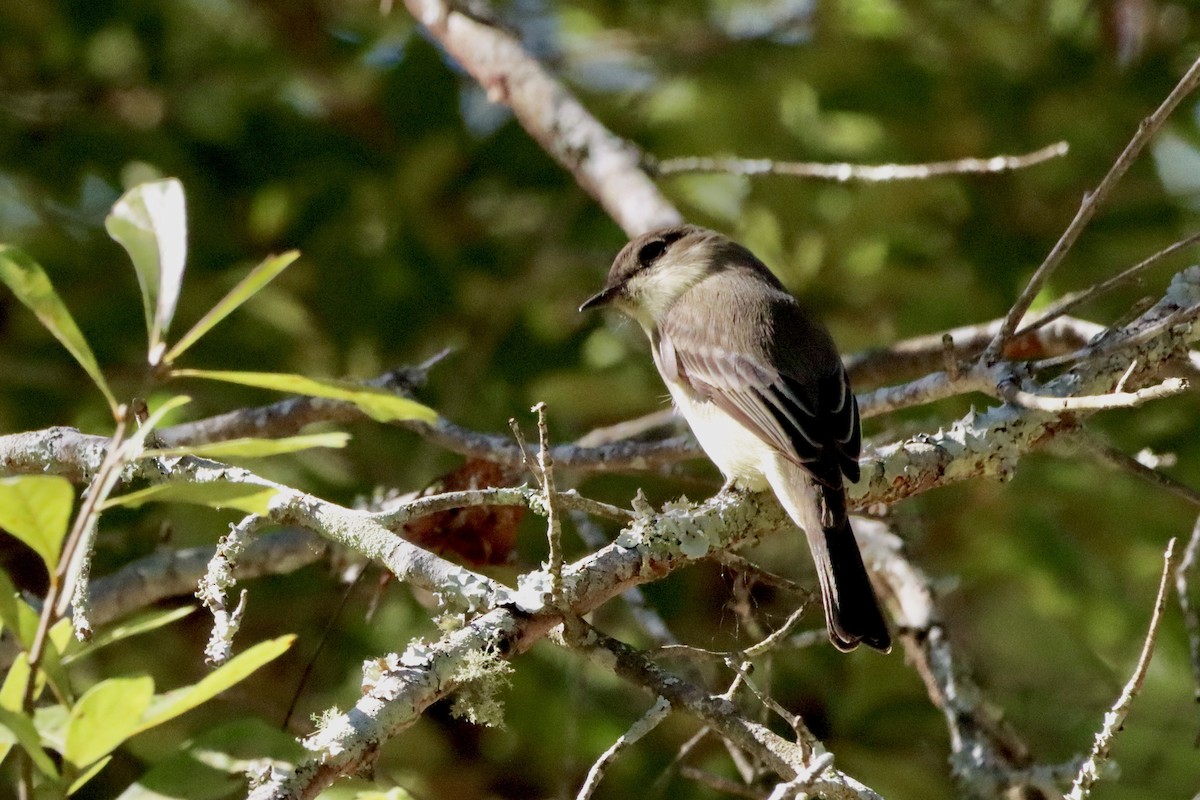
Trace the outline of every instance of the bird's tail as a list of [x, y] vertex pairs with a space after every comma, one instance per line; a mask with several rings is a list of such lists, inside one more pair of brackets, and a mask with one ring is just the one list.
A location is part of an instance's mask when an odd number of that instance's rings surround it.
[[891, 649], [891, 638], [878, 601], [872, 586], [847, 515], [844, 488], [835, 489], [818, 484], [796, 469], [791, 475], [780, 475], [785, 486], [772, 484], [777, 496], [789, 514], [805, 531], [818, 576], [830, 639], [838, 649], [846, 652], [855, 649], [860, 642], [885, 653]]

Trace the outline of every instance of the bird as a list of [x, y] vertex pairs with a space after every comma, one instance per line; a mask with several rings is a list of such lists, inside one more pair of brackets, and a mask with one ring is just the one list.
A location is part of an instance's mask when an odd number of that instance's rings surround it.
[[849, 652], [861, 643], [888, 653], [891, 637], [848, 518], [845, 484], [860, 478], [861, 429], [857, 403], [831, 335], [784, 287], [775, 275], [747, 248], [716, 231], [687, 224], [656, 229], [633, 238], [615, 257], [603, 288], [580, 305], [580, 311], [612, 306], [638, 323], [649, 339], [654, 362], [673, 399], [706, 454], [725, 476], [727, 489], [757, 492], [771, 489], [791, 519], [804, 530], [817, 572], [830, 640], [840, 651]]

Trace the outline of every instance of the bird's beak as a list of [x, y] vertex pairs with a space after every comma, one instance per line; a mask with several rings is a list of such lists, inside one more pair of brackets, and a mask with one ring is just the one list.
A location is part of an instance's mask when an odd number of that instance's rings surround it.
[[622, 288], [622, 284], [607, 287], [583, 302], [579, 307], [580, 312], [605, 306], [612, 302], [620, 293]]

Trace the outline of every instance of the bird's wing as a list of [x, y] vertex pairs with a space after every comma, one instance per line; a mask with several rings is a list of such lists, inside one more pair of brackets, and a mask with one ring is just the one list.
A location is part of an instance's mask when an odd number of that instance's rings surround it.
[[[843, 475], [856, 482], [859, 472], [857, 457], [862, 444], [857, 405], [843, 368], [826, 333], [803, 318], [797, 306], [795, 323], [813, 331], [817, 339], [794, 352], [771, 351], [772, 343], [734, 343], [722, 341], [716, 325], [666, 318], [658, 329], [655, 357], [666, 379], [680, 381], [701, 399], [713, 402], [765, 442], [828, 486], [841, 486]], [[783, 322], [790, 322], [791, 311], [784, 313]]]

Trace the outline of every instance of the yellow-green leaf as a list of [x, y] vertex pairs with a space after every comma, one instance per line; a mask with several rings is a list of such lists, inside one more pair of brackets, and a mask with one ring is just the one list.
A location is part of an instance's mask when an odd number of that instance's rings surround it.
[[155, 485], [129, 494], [111, 498], [103, 504], [104, 509], [118, 506], [136, 508], [148, 502], [180, 502], [213, 507], [235, 509], [251, 514], [263, 515], [267, 513], [269, 503], [278, 490], [268, 487], [224, 481], [216, 481], [204, 483], [175, 483]]
[[81, 770], [114, 750], [139, 730], [140, 721], [154, 695], [154, 682], [148, 675], [130, 678], [111, 678], [96, 684], [81, 696], [72, 708], [67, 730], [63, 757]]
[[5, 708], [11, 711], [19, 711], [22, 705], [25, 693], [31, 673], [28, 660], [28, 655], [25, 651], [21, 651], [16, 654], [0, 688], [0, 708]]
[[69, 644], [70, 650], [63, 656], [63, 664], [68, 665], [79, 659], [92, 654], [97, 650], [110, 644], [162, 627], [188, 615], [195, 610], [196, 606], [184, 606], [179, 608], [166, 610], [154, 610], [145, 612], [99, 632], [86, 644], [78, 643], [73, 637]]
[[16, 297], [34, 313], [42, 324], [57, 338], [89, 375], [105, 397], [115, 417], [117, 403], [103, 376], [89, 345], [41, 266], [21, 250], [7, 245], [0, 245], [0, 278], [13, 292]]
[[203, 316], [164, 356], [164, 363], [170, 364], [212, 328], [276, 277], [299, 257], [299, 251], [293, 250], [281, 254], [269, 257], [259, 264]]
[[344, 448], [350, 438], [350, 434], [339, 432], [324, 433], [301, 435], [276, 439], [241, 438], [224, 441], [178, 447], [146, 450], [143, 455], [148, 457], [192, 455], [207, 458], [219, 459], [234, 458], [257, 458], [291, 453], [314, 448]]
[[30, 643], [25, 642], [21, 636], [21, 626], [18, 608], [18, 603], [24, 602], [18, 598], [15, 587], [5, 572], [0, 569], [0, 632], [7, 628], [12, 635], [16, 636], [23, 646], [27, 648]]
[[156, 365], [160, 361], [164, 339], [173, 317], [180, 292], [185, 268], [187, 244], [186, 207], [182, 184], [176, 179], [171, 178], [140, 184], [127, 191], [114, 206], [104, 223], [109, 235], [126, 249], [133, 263], [141, 289], [149, 339], [149, 362]]
[[0, 570], [0, 622], [15, 638], [22, 648], [27, 650], [31, 647], [39, 621], [38, 613], [19, 595], [7, 574]]
[[31, 475], [0, 479], [0, 526], [32, 548], [41, 557], [49, 572], [53, 573], [57, 565], [73, 505], [75, 493], [69, 481], [59, 476]]
[[438, 413], [424, 405], [384, 390], [351, 382], [331, 379], [315, 379], [293, 374], [182, 369], [171, 372], [173, 377], [192, 377], [220, 381], [296, 394], [346, 401], [355, 405], [364, 413], [380, 422], [415, 420], [434, 422]]
[[240, 681], [287, 650], [296, 638], [290, 634], [262, 642], [240, 654], [193, 685], [174, 690], [155, 697], [140, 726], [138, 732], [154, 727], [178, 716], [202, 704]]
[[0, 727], [6, 728], [27, 753], [33, 763], [39, 771], [53, 779], [57, 780], [59, 775], [55, 765], [41, 745], [39, 737], [32, 720], [20, 713], [4, 708], [0, 708]]

